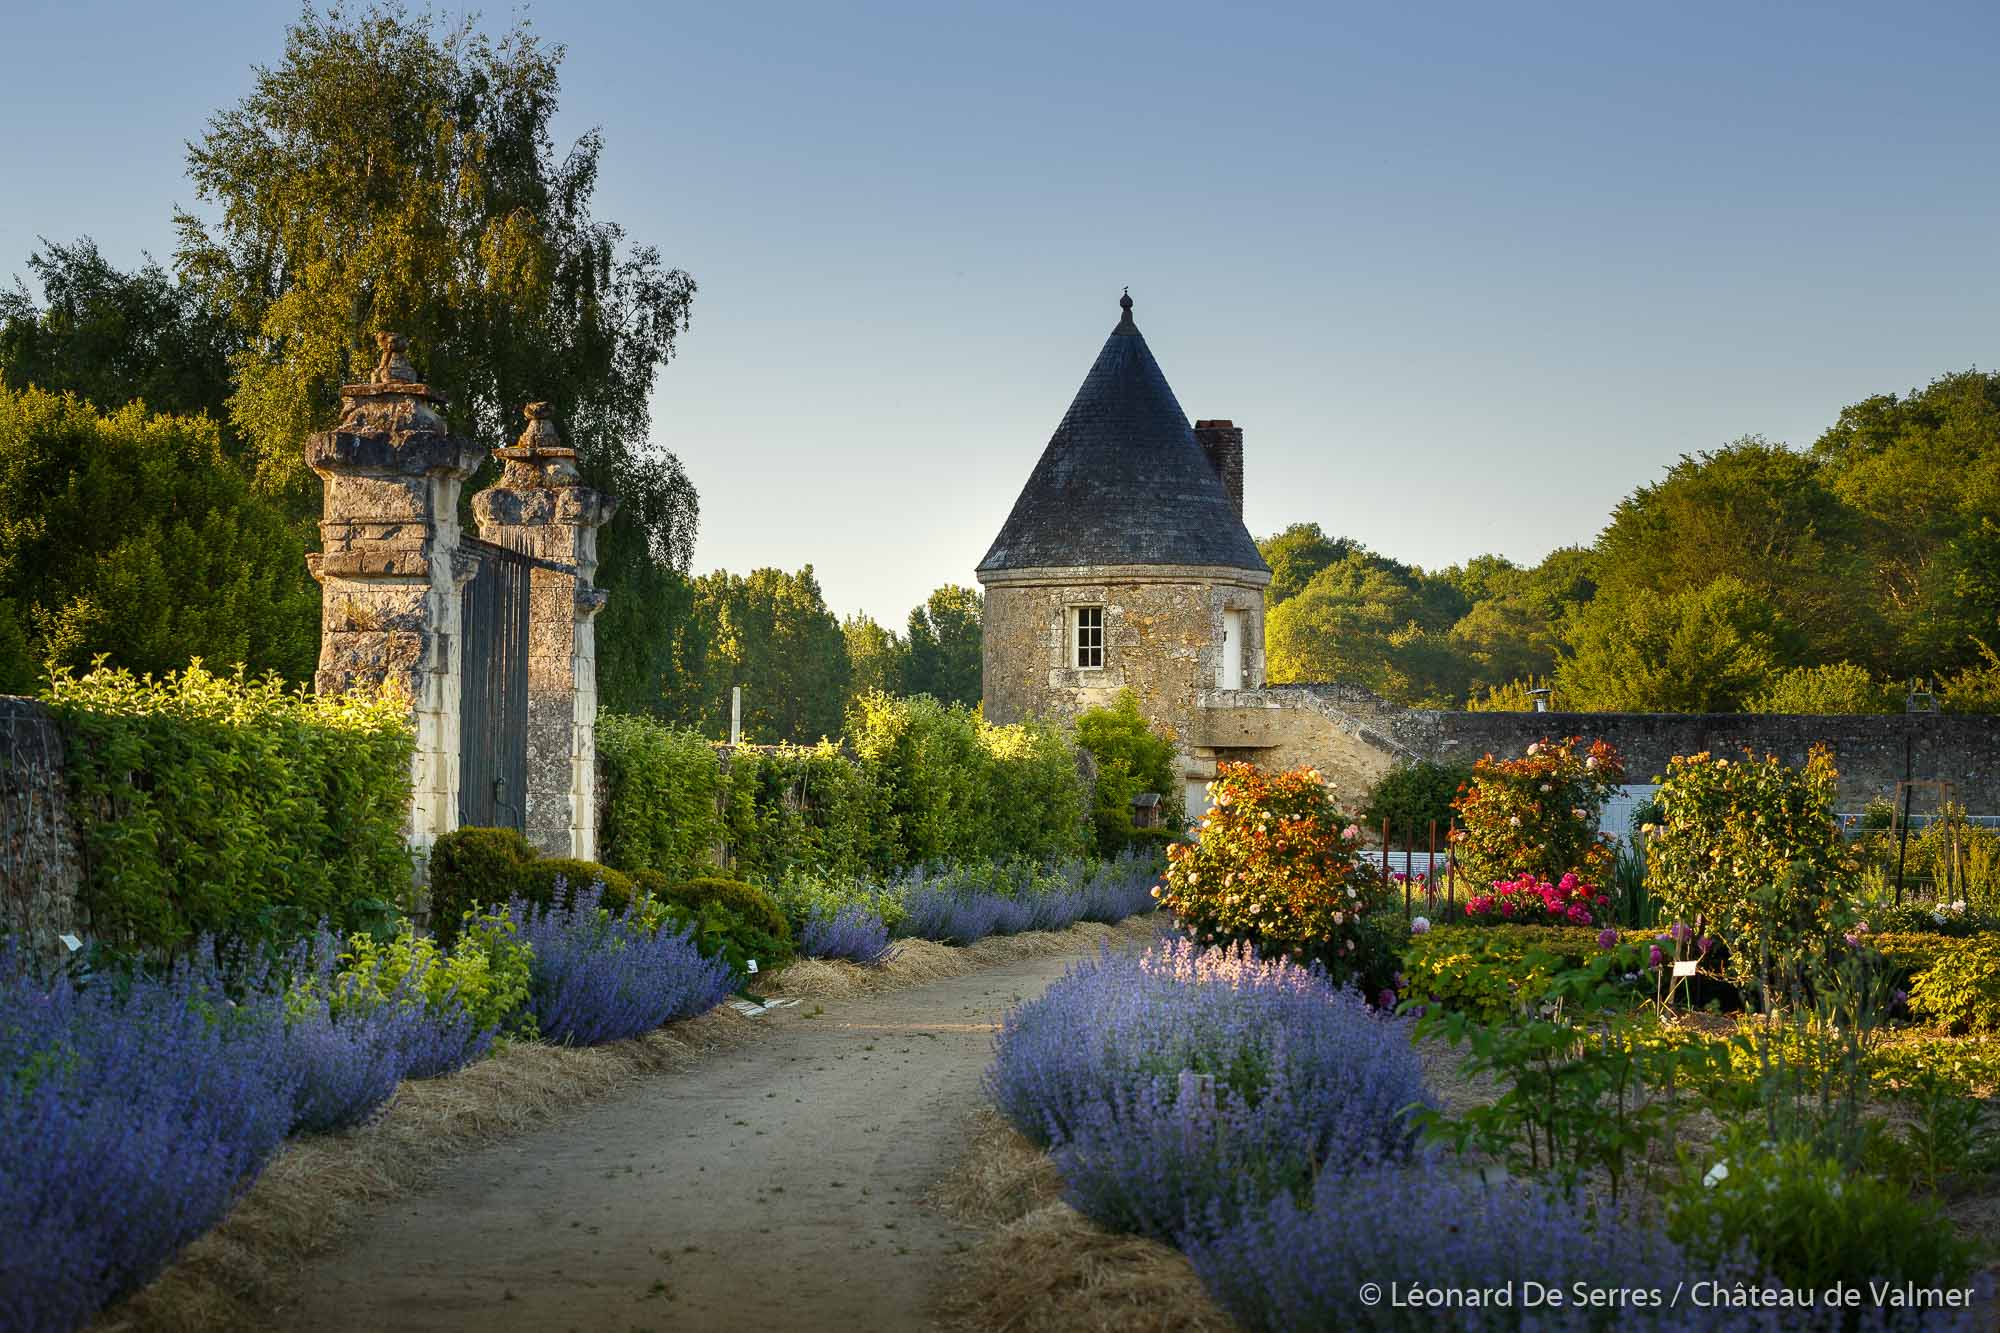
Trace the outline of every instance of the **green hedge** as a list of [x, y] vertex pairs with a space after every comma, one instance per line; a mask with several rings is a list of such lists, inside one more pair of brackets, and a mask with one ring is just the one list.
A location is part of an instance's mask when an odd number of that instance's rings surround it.
[[412, 866], [402, 833], [410, 796], [413, 736], [402, 699], [361, 694], [329, 698], [290, 689], [277, 680], [211, 673], [197, 663], [160, 679], [101, 668], [79, 678], [59, 672], [44, 695], [65, 731], [67, 775], [85, 854], [81, 902], [93, 937], [113, 948], [175, 952], [199, 934], [283, 936], [325, 920], [342, 932], [373, 927], [392, 917], [408, 895]]
[[885, 874], [919, 863], [1023, 857], [1042, 860], [1079, 854], [1086, 846], [1091, 794], [1080, 775], [1074, 740], [1040, 723], [991, 727], [973, 710], [920, 696], [909, 699], [874, 693], [861, 699], [850, 725], [851, 754], [831, 745], [722, 750], [693, 732], [672, 729], [647, 718], [601, 713], [597, 731], [608, 791], [602, 850], [606, 863], [623, 870], [655, 869], [678, 881], [713, 870], [713, 849], [725, 843], [735, 874], [770, 884], [801, 868], [832, 875]]

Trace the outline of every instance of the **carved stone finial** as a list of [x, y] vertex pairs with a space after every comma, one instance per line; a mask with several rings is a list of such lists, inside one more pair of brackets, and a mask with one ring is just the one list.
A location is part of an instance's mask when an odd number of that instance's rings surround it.
[[408, 340], [405, 335], [384, 331], [373, 335], [381, 354], [371, 380], [375, 384], [417, 383], [417, 373], [407, 357]]
[[574, 450], [566, 444], [554, 419], [554, 406], [546, 401], [526, 404], [523, 410], [527, 425], [513, 447], [495, 451], [505, 464], [500, 486], [520, 489], [572, 486], [578, 482]]

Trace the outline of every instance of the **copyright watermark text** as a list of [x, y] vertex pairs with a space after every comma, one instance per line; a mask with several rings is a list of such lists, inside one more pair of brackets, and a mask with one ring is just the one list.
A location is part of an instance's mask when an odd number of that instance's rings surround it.
[[1864, 1308], [1893, 1309], [1967, 1309], [1973, 1302], [1973, 1289], [1888, 1283], [1837, 1284], [1821, 1288], [1793, 1288], [1707, 1280], [1681, 1281], [1671, 1286], [1605, 1286], [1581, 1281], [1567, 1284], [1522, 1280], [1491, 1286], [1460, 1286], [1392, 1281], [1387, 1284], [1364, 1282], [1356, 1292], [1364, 1306], [1385, 1304], [1395, 1308], [1643, 1309], [1648, 1308], [1750, 1309]]

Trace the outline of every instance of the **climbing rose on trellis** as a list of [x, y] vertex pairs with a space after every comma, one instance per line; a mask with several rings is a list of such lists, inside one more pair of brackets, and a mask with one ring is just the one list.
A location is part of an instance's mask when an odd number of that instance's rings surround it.
[[1624, 765], [1616, 748], [1601, 740], [1580, 751], [1581, 737], [1531, 743], [1522, 759], [1496, 760], [1490, 754], [1480, 759], [1454, 805], [1460, 827], [1453, 835], [1460, 870], [1473, 884], [1497, 884], [1529, 873], [1542, 880], [1558, 881], [1567, 873], [1596, 884], [1604, 881], [1616, 856], [1611, 841], [1597, 832], [1602, 803], [1624, 780]]
[[1198, 842], [1171, 844], [1162, 901], [1201, 944], [1249, 943], [1263, 956], [1322, 962], [1336, 982], [1352, 981], [1370, 998], [1393, 986], [1397, 945], [1407, 932], [1399, 919], [1393, 938], [1376, 912], [1390, 900], [1388, 886], [1372, 868], [1356, 860], [1362, 832], [1343, 816], [1316, 772], [1305, 768], [1270, 774], [1247, 764], [1221, 764], [1211, 790], [1216, 804], [1198, 823]]

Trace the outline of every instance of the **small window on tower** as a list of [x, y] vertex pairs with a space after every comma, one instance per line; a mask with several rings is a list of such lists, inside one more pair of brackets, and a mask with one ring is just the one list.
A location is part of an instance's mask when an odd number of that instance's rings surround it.
[[1074, 664], [1079, 669], [1101, 669], [1104, 664], [1103, 608], [1099, 606], [1080, 606], [1073, 609], [1073, 634]]

